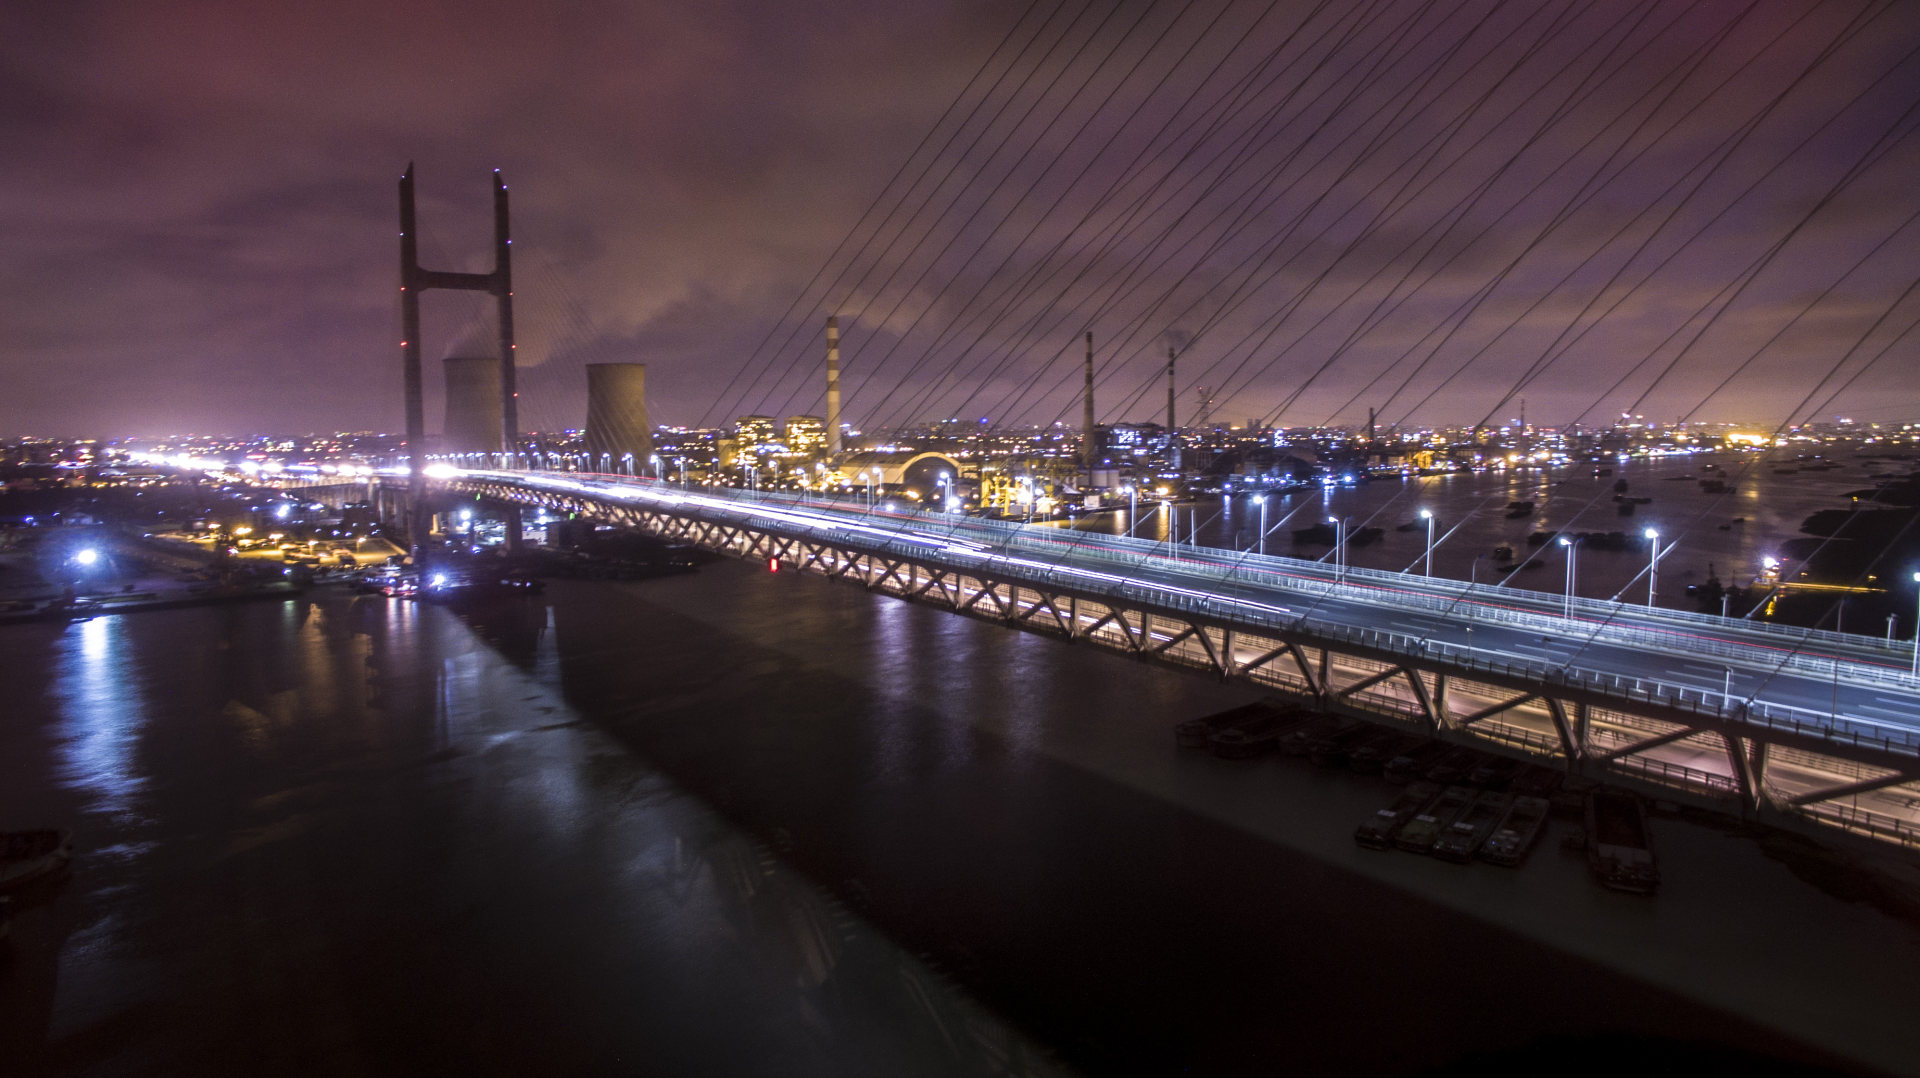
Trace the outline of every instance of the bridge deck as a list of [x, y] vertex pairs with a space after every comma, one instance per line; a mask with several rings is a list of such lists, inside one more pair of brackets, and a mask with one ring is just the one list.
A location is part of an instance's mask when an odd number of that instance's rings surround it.
[[1621, 775], [1692, 796], [1780, 810], [1920, 848], [1920, 692], [1905, 650], [1872, 638], [1589, 600], [1567, 604], [1563, 596], [1224, 551], [926, 512], [877, 512], [860, 503], [730, 491], [687, 490], [653, 481], [557, 473], [463, 472], [438, 480], [461, 492], [604, 517], [743, 556], [785, 558], [795, 566], [954, 610], [1313, 697], [1323, 704], [1554, 758], [1570, 769]]

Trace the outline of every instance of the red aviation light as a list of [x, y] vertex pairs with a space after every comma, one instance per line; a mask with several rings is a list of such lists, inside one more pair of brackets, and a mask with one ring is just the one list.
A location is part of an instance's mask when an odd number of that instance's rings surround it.
[[770, 573], [777, 573], [779, 570], [779, 559], [776, 557], [770, 557], [768, 560], [768, 569]]

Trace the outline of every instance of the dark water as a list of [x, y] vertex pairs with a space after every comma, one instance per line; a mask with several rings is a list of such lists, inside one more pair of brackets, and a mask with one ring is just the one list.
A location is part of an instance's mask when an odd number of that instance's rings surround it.
[[[1330, 551], [1325, 543], [1297, 543], [1292, 533], [1336, 517], [1384, 530], [1378, 541], [1349, 550], [1351, 565], [1388, 571], [1423, 571], [1428, 529], [1416, 514], [1424, 507], [1437, 516], [1433, 571], [1440, 576], [1562, 594], [1566, 588], [1565, 555], [1559, 548], [1528, 546], [1527, 537], [1536, 531], [1625, 532], [1632, 541], [1626, 551], [1581, 547], [1574, 590], [1584, 597], [1646, 601], [1649, 552], [1641, 533], [1650, 526], [1661, 533], [1662, 546], [1676, 544], [1661, 560], [1656, 598], [1662, 606], [1692, 608], [1684, 589], [1715, 574], [1725, 586], [1746, 585], [1761, 572], [1763, 558], [1782, 556], [1782, 541], [1801, 537], [1800, 526], [1816, 510], [1848, 508], [1845, 492], [1874, 487], [1873, 472], [1906, 472], [1908, 465], [1844, 456], [1842, 467], [1810, 472], [1783, 458], [1770, 460], [1751, 453], [1721, 452], [1607, 464], [1610, 474], [1597, 476], [1593, 465], [1552, 469], [1533, 468], [1387, 480], [1270, 496], [1266, 508], [1267, 554], [1318, 560]], [[1197, 530], [1201, 544], [1243, 550], [1255, 549], [1262, 528], [1261, 508], [1245, 493], [1176, 506], [1175, 520], [1182, 543]], [[1141, 500], [1135, 535], [1158, 540], [1168, 538], [1168, 511]], [[1491, 554], [1501, 545], [1510, 546], [1522, 562], [1537, 553], [1538, 567], [1497, 573]], [[1125, 506], [1082, 525], [1124, 534], [1128, 510]], [[1628, 516], [1618, 514], [1613, 488], [1623, 480], [1630, 496], [1651, 498]], [[1723, 469], [1729, 492], [1708, 494], [1699, 483], [1710, 464]], [[1508, 517], [1506, 506], [1516, 500], [1535, 503], [1532, 517]], [[1884, 626], [1860, 623], [1849, 630], [1877, 634]]]
[[66, 885], [30, 896], [0, 970], [0, 1034], [9, 1073], [515, 1073], [808, 1074], [1533, 1072], [1660, 1060], [1718, 1072], [1760, 1057], [1789, 1068], [1864, 1065], [1913, 1070], [1919, 934], [1867, 907], [1830, 900], [1732, 838], [1672, 823], [1662, 834], [1668, 892], [1652, 902], [1597, 891], [1550, 840], [1519, 873], [1357, 851], [1345, 836], [1390, 789], [1288, 760], [1238, 765], [1173, 752], [1170, 724], [1248, 698], [1246, 691], [808, 578], [727, 563], [690, 577], [624, 585], [560, 583], [541, 598], [457, 610], [368, 597], [182, 610], [0, 631], [0, 679], [10, 700], [0, 732], [0, 827], [70, 821], [82, 853]]

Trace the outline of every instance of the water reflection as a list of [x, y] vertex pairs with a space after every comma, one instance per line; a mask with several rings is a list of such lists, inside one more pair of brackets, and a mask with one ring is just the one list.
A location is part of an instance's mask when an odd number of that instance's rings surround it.
[[127, 652], [123, 618], [98, 617], [70, 625], [55, 650], [55, 691], [60, 702], [59, 744], [62, 782], [84, 793], [86, 811], [113, 817], [119, 823], [137, 822], [136, 801], [147, 780], [139, 771], [136, 755], [146, 718], [134, 656]]

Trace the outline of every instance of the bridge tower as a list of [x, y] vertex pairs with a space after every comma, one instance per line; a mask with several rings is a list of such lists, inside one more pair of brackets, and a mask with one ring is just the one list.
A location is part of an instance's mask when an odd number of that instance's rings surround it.
[[[423, 269], [418, 263], [413, 165], [410, 161], [399, 183], [401, 291], [406, 434], [410, 461], [409, 502], [406, 525], [410, 544], [417, 553], [425, 520], [425, 444], [419, 310], [419, 293], [432, 288], [486, 292], [497, 299], [502, 443], [510, 465], [518, 440], [516, 374], [514, 355], [508, 193], [499, 169], [493, 172], [494, 198], [495, 266], [491, 273], [477, 274]], [[508, 550], [517, 550], [521, 541], [518, 509], [509, 509], [505, 525]]]

